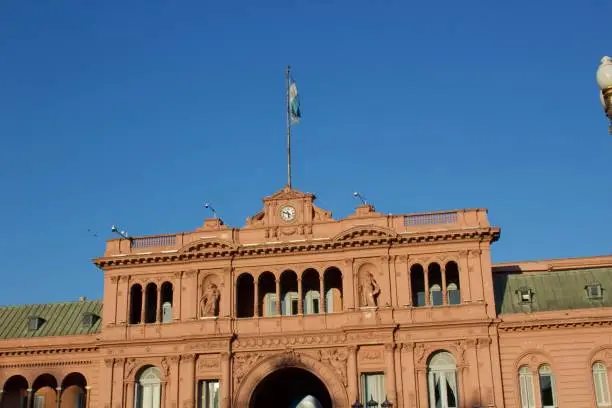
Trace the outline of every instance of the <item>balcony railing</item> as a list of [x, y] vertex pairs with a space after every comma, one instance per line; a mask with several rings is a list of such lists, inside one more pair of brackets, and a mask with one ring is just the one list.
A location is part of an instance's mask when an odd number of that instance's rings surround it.
[[404, 226], [432, 225], [441, 224], [455, 224], [457, 221], [457, 212], [440, 212], [438, 213], [432, 213], [420, 214], [408, 215], [404, 217]]
[[174, 246], [176, 243], [176, 235], [158, 235], [160, 236], [140, 237], [131, 239], [130, 247], [134, 249], [163, 247]]

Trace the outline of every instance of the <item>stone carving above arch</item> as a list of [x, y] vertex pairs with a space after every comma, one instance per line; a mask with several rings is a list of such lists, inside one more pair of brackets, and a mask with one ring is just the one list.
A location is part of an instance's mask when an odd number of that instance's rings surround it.
[[233, 406], [237, 408], [248, 408], [253, 393], [259, 383], [270, 374], [280, 369], [291, 367], [299, 368], [309, 372], [318, 377], [326, 387], [331, 397], [334, 408], [343, 408], [349, 406], [348, 396], [346, 392], [346, 388], [333, 365], [329, 365], [320, 361], [320, 356], [313, 356], [309, 354], [296, 351], [291, 348], [283, 352], [271, 355], [265, 357], [261, 355], [254, 360], [258, 363], [253, 363], [254, 367], [248, 371], [244, 377], [242, 382], [238, 385], [235, 400]]
[[206, 238], [204, 239], [197, 240], [188, 244], [181, 248], [178, 252], [183, 254], [196, 253], [208, 252], [212, 253], [216, 252], [221, 253], [230, 253], [236, 250], [237, 246], [232, 242], [219, 239], [214, 239]]
[[596, 348], [590, 353], [589, 358], [587, 362], [590, 370], [594, 363], [598, 362], [602, 362], [608, 369], [612, 369], [612, 345], [604, 345]]
[[532, 372], [536, 373], [541, 365], [545, 364], [551, 366], [554, 372], [555, 366], [554, 362], [548, 354], [543, 350], [539, 349], [537, 350], [528, 350], [524, 352], [516, 359], [514, 367], [517, 373], [521, 366], [528, 366]]
[[390, 239], [397, 238], [398, 234], [394, 231], [390, 229], [372, 225], [367, 226], [363, 225], [360, 226], [352, 227], [338, 234], [332, 238], [332, 241], [345, 241], [365, 239], [367, 238], [374, 239]]

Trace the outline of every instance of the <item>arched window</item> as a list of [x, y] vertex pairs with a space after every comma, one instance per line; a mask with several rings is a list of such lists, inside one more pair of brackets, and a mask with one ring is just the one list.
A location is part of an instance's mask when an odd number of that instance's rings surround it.
[[425, 306], [426, 302], [424, 276], [424, 272], [423, 267], [419, 264], [413, 264], [410, 269], [410, 279], [412, 294], [412, 304], [414, 307]]
[[430, 295], [429, 304], [433, 306], [439, 306], [443, 304], [443, 296], [441, 288], [443, 283], [441, 269], [439, 264], [434, 262], [429, 265], [428, 270], [428, 280]]
[[552, 408], [556, 407], [556, 400], [554, 378], [551, 368], [547, 365], [543, 365], [538, 369], [540, 392], [541, 396], [542, 408]]
[[433, 355], [428, 364], [428, 381], [430, 408], [458, 408], [458, 392], [455, 360], [451, 354], [442, 350]]
[[157, 320], [157, 285], [153, 283], [149, 283], [146, 287], [145, 294], [145, 310], [144, 323], [155, 323]]
[[459, 272], [457, 264], [453, 261], [451, 261], [446, 264], [445, 271], [446, 282], [447, 298], [447, 303], [451, 305], [461, 304], [460, 290], [459, 281]]
[[130, 315], [129, 324], [137, 324], [141, 323], [142, 303], [143, 294], [142, 293], [142, 288], [140, 284], [134, 284], [130, 290]]
[[535, 398], [532, 371], [526, 366], [522, 366], [519, 370], [520, 400], [521, 398], [521, 408], [535, 408]]
[[161, 287], [161, 297], [160, 301], [161, 305], [161, 319], [162, 323], [171, 323], [173, 319], [172, 305], [173, 303], [173, 287], [172, 283], [168, 282], [164, 282]]
[[343, 308], [342, 279], [342, 273], [338, 268], [332, 267], [327, 269], [324, 273], [325, 311], [326, 313], [341, 312]]
[[159, 408], [161, 405], [161, 375], [160, 370], [156, 367], [148, 367], [140, 373], [136, 386], [135, 394], [136, 408]]
[[592, 367], [595, 392], [596, 397], [597, 407], [612, 407], [612, 402], [611, 402], [608, 378], [607, 368], [602, 362], [596, 362]]

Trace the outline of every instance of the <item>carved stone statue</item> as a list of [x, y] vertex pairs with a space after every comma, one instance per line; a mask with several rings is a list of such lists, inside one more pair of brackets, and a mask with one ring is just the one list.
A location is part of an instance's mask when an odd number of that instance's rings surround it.
[[218, 316], [219, 311], [218, 308], [220, 297], [220, 293], [217, 286], [213, 283], [209, 283], [206, 288], [200, 301], [200, 317], [211, 317]]
[[380, 293], [380, 288], [376, 281], [371, 273], [367, 273], [362, 280], [360, 286], [360, 290], [361, 306], [370, 307], [377, 307], [377, 298]]

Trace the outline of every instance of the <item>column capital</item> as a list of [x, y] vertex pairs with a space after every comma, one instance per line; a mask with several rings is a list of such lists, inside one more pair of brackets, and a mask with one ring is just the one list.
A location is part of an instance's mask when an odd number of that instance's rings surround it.
[[388, 343], [384, 345], [385, 350], [387, 351], [391, 351], [391, 352], [396, 348], [396, 344], [394, 343]]
[[357, 345], [349, 345], [347, 348], [349, 352], [357, 352], [359, 348], [359, 346]]

